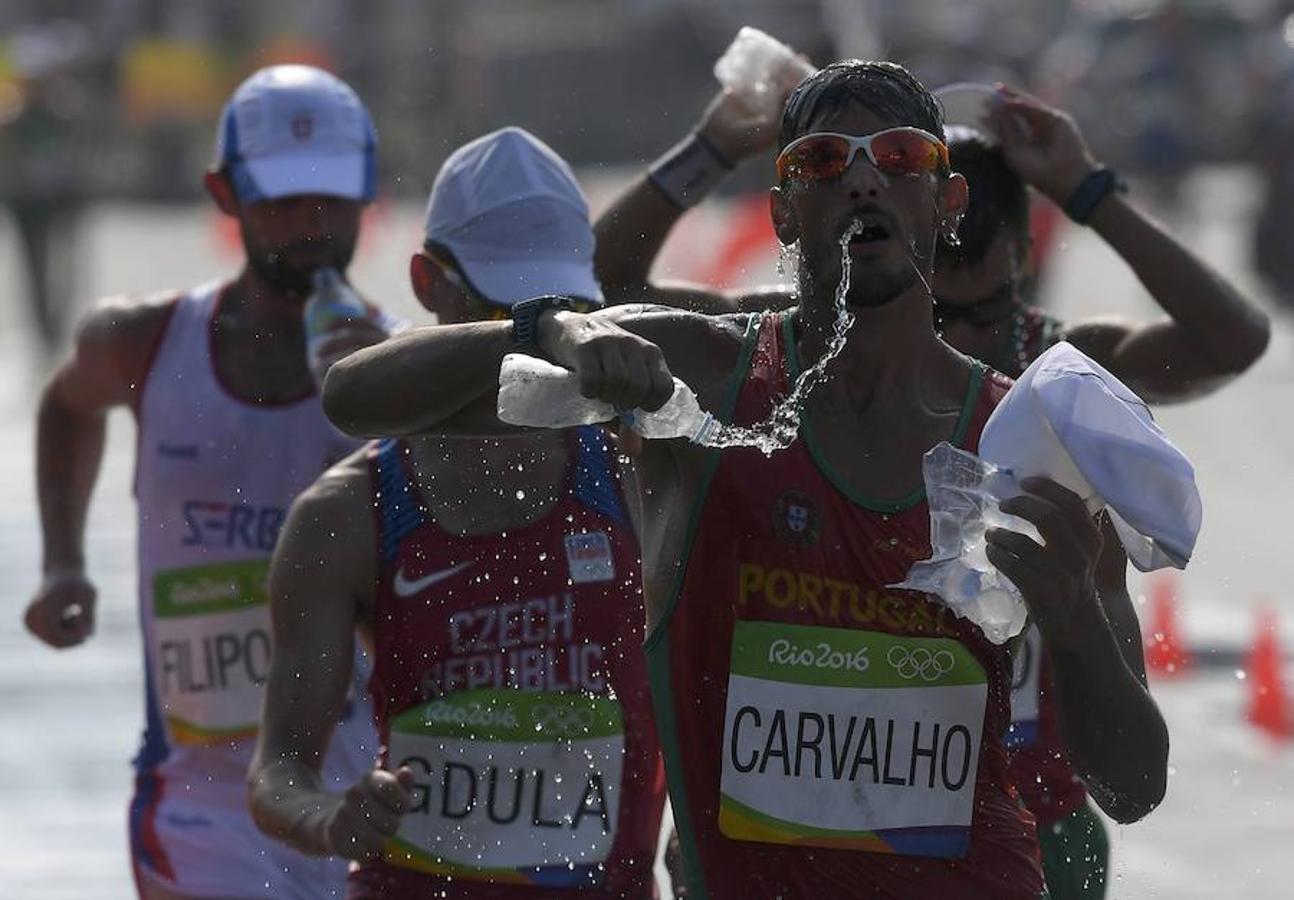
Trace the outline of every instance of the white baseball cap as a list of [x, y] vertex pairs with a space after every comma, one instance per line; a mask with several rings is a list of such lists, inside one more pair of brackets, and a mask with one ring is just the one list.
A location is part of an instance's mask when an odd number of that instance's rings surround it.
[[249, 203], [296, 195], [319, 194], [369, 202], [376, 194], [376, 135], [371, 117], [355, 92], [338, 78], [322, 70], [305, 65], [280, 65], [259, 70], [241, 84], [223, 110], [216, 145], [216, 167], [227, 170], [240, 199]]
[[455, 151], [442, 165], [431, 191], [426, 212], [425, 240], [448, 249], [475, 290], [493, 304], [510, 307], [519, 301], [546, 294], [562, 294], [602, 304], [603, 295], [593, 270], [594, 241], [587, 202], [568, 164], [547, 145], [521, 128], [509, 127], [478, 138]]

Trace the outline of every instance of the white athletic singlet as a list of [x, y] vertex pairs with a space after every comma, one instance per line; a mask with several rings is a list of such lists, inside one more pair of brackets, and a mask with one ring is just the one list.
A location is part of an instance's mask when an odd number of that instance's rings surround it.
[[[292, 898], [344, 896], [345, 862], [306, 857], [259, 833], [247, 809], [245, 776], [253, 749], [270, 654], [270, 628], [265, 584], [271, 553], [291, 502], [327, 468], [359, 445], [330, 425], [315, 393], [277, 405], [253, 405], [237, 398], [221, 382], [214, 366], [211, 325], [224, 289], [213, 283], [176, 300], [145, 381], [140, 406], [135, 490], [139, 509], [139, 594], [145, 652], [147, 725], [136, 766], [136, 788], [130, 816], [132, 852], [141, 878], [161, 879], [171, 889], [191, 895]], [[358, 661], [346, 713], [333, 736], [322, 774], [329, 786], [342, 789], [375, 764], [377, 745], [366, 689], [367, 667]]]

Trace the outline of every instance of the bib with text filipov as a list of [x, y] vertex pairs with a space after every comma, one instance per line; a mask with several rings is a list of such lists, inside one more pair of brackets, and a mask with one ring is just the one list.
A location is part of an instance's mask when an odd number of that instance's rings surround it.
[[264, 682], [270, 669], [271, 643], [266, 587], [269, 562], [264, 559], [161, 571], [154, 576], [154, 625], [151, 657], [154, 681], [171, 740], [180, 745], [199, 745], [251, 738], [257, 731]]

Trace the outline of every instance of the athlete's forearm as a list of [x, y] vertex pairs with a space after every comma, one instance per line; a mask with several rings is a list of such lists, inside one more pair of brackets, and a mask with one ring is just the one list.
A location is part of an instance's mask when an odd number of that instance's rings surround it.
[[600, 216], [595, 225], [596, 247], [594, 258], [595, 270], [609, 304], [639, 302], [645, 298], [650, 289], [649, 278], [651, 269], [672, 229], [684, 212], [644, 175], [638, 179]]
[[354, 353], [332, 366], [325, 381], [323, 400], [328, 417], [343, 431], [359, 437], [398, 436], [431, 432], [477, 401], [497, 391], [498, 375], [503, 356], [512, 349], [511, 322], [478, 322], [413, 329], [379, 344]]
[[43, 394], [37, 417], [36, 480], [43, 539], [43, 571], [47, 574], [82, 571], [84, 567], [84, 536], [87, 511], [102, 459], [106, 433], [106, 416], [103, 412], [80, 413], [70, 409], [58, 397], [56, 386], [50, 386]]
[[315, 856], [334, 856], [334, 849], [329, 845], [327, 826], [343, 796], [323, 790], [317, 770], [298, 760], [279, 758], [262, 763], [258, 756], [248, 774], [249, 808], [259, 829], [267, 835], [288, 844], [302, 853]]
[[1048, 641], [1047, 649], [1051, 659], [1062, 737], [1092, 796], [1107, 814], [1121, 822], [1137, 821], [1154, 809], [1162, 799], [1166, 786], [1168, 730], [1154, 701], [1129, 666], [1100, 610], [1094, 606], [1064, 642]]
[[1157, 303], [1162, 307], [1185, 338], [1205, 356], [1204, 376], [1233, 376], [1246, 370], [1265, 351], [1271, 330], [1268, 317], [1237, 290], [1234, 285], [1120, 195], [1112, 194], [1097, 206], [1089, 224], [1125, 260]]

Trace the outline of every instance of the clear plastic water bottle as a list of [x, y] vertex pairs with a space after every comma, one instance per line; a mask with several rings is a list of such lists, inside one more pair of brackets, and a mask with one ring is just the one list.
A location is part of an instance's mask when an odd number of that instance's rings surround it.
[[329, 367], [339, 359], [356, 349], [355, 345], [336, 340], [344, 336], [352, 322], [371, 319], [370, 312], [354, 290], [334, 268], [321, 268], [312, 274], [312, 293], [305, 306], [303, 314], [304, 321], [307, 362], [316, 384], [321, 386]]
[[801, 79], [817, 71], [784, 44], [761, 30], [743, 25], [725, 52], [714, 64], [714, 75], [722, 85], [735, 93], [747, 107], [753, 110], [774, 113], [780, 111], [771, 107], [780, 105], [782, 98], [775, 88], [779, 82], [779, 74], [786, 70], [794, 71]]
[[501, 364], [497, 410], [500, 420], [513, 425], [546, 428], [562, 428], [606, 422], [619, 418], [644, 437], [658, 439], [682, 437], [703, 444], [716, 430], [715, 418], [701, 409], [693, 391], [679, 379], [674, 378], [674, 392], [664, 406], [652, 413], [638, 409], [622, 413], [603, 401], [589, 399], [580, 394], [579, 377], [575, 372], [526, 354], [507, 354]]

